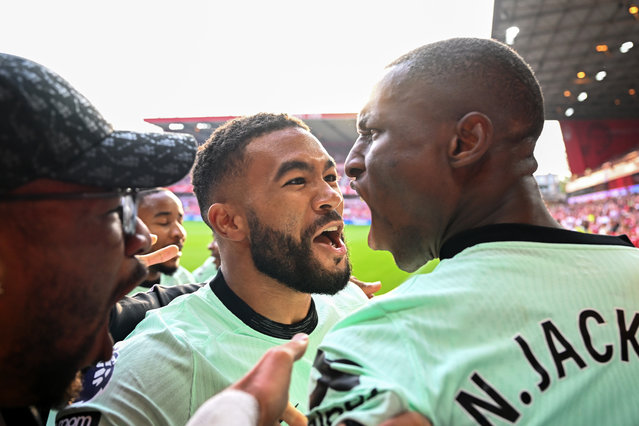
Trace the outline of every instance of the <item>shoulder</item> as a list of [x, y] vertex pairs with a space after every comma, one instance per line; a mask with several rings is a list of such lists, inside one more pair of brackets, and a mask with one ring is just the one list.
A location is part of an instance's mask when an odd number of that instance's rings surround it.
[[325, 313], [329, 312], [333, 312], [341, 318], [367, 304], [369, 300], [362, 290], [356, 285], [349, 281], [344, 289], [333, 295], [323, 295], [317, 294], [313, 295], [317, 310], [320, 317]]

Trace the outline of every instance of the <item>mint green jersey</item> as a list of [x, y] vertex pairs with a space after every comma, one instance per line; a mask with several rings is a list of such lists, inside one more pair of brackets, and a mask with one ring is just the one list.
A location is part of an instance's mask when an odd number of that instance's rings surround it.
[[547, 228], [500, 224], [470, 233], [452, 242], [452, 254], [442, 260], [432, 273], [415, 277], [338, 323], [321, 344], [312, 377], [311, 412], [308, 425], [331, 425], [349, 418], [354, 424], [373, 425], [406, 410], [416, 410], [430, 419], [433, 425], [485, 425], [510, 424], [543, 425], [639, 425], [639, 250], [620, 238], [581, 234]]
[[[160, 274], [160, 280], [159, 285], [168, 286], [172, 286], [182, 284], [188, 284], [202, 282], [195, 279], [193, 275], [185, 267], [179, 266], [175, 273], [171, 275], [163, 274], [165, 273]], [[141, 292], [145, 292], [149, 290], [149, 288], [144, 286], [137, 286], [127, 294], [132, 295]]]
[[[310, 371], [317, 347], [325, 334], [337, 321], [368, 301], [363, 292], [352, 283], [334, 296], [312, 295], [313, 302], [308, 316], [298, 324], [286, 325], [273, 322], [256, 313], [230, 290], [220, 272], [211, 283], [194, 293], [179, 297], [166, 307], [150, 311], [129, 337], [115, 346], [113, 373], [107, 385], [101, 380], [101, 390], [86, 402], [75, 404], [58, 414], [57, 421], [77, 419], [100, 418], [89, 424], [137, 425], [183, 425], [205, 401], [239, 379], [248, 372], [268, 349], [285, 342], [298, 332], [309, 333], [309, 345], [304, 357], [294, 364], [289, 395], [291, 402], [303, 412], [307, 410]], [[96, 381], [110, 375], [97, 370]]]

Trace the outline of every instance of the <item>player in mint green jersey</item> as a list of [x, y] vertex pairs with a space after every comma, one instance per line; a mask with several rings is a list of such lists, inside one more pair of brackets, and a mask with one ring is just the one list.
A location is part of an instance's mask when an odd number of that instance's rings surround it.
[[636, 383], [639, 376], [639, 252], [627, 238], [584, 234], [561, 229], [546, 209], [533, 175], [538, 165], [532, 153], [545, 121], [541, 89], [531, 69], [512, 49], [494, 40], [453, 39], [425, 45], [391, 63], [357, 118], [359, 136], [344, 165], [353, 187], [370, 207], [372, 219], [368, 245], [373, 249], [390, 251], [399, 267], [412, 272], [432, 258], [442, 259], [432, 274], [417, 276], [343, 320], [324, 339], [314, 365], [309, 425], [375, 425], [407, 409], [416, 410], [435, 425], [574, 425], [595, 424], [636, 425], [639, 420]]
[[[184, 213], [182, 202], [173, 192], [166, 188], [154, 188], [140, 192], [138, 212], [141, 219], [153, 234], [157, 235], [157, 240], [153, 246], [154, 250], [171, 245], [175, 245], [181, 250], [186, 240], [187, 234], [183, 224]], [[129, 295], [146, 291], [155, 284], [166, 286], [171, 286], [198, 282], [188, 270], [179, 264], [181, 254], [162, 263], [150, 266], [146, 280], [130, 292]]]
[[192, 274], [196, 282], [207, 282], [214, 277], [219, 269], [220, 265], [220, 259], [219, 248], [213, 236], [212, 240], [207, 247], [211, 253], [211, 254], [199, 267], [194, 270]]
[[287, 341], [300, 331], [309, 335], [307, 354], [294, 364], [288, 400], [300, 411], [307, 411], [309, 377], [317, 346], [333, 324], [368, 301], [367, 297], [355, 284], [348, 284], [350, 268], [343, 238], [343, 199], [339, 188], [335, 163], [304, 123], [285, 114], [259, 114], [234, 120], [217, 129], [206, 144], [200, 148], [193, 171], [193, 183], [204, 220], [213, 229], [222, 260], [220, 270], [213, 280], [195, 293], [179, 297], [166, 307], [151, 311], [127, 339], [116, 345], [113, 360], [93, 372], [94, 389], [81, 401], [58, 414], [57, 423], [91, 419], [91, 424], [184, 425], [203, 402], [242, 377], [268, 349]]

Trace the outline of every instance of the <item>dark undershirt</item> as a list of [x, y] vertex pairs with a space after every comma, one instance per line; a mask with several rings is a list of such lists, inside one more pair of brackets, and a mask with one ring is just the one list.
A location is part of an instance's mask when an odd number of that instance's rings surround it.
[[273, 321], [263, 316], [256, 312], [229, 288], [221, 271], [219, 271], [215, 278], [209, 284], [211, 289], [220, 300], [234, 315], [251, 328], [261, 333], [272, 337], [290, 340], [296, 333], [304, 333], [309, 334], [314, 330], [318, 323], [318, 316], [313, 299], [311, 299], [311, 305], [308, 313], [302, 321], [294, 324], [284, 324]]
[[440, 259], [451, 258], [465, 249], [480, 243], [504, 241], [520, 241], [565, 244], [612, 245], [634, 247], [627, 235], [614, 236], [591, 234], [558, 228], [554, 228], [523, 224], [495, 224], [464, 231], [448, 239], [442, 246], [440, 253]]

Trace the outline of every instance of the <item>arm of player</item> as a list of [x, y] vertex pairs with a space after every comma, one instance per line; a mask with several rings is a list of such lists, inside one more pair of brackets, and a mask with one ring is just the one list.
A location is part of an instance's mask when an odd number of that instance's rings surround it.
[[221, 393], [210, 399], [198, 409], [186, 426], [221, 425], [247, 425], [272, 426], [282, 419], [291, 426], [306, 426], [306, 417], [288, 402], [288, 393], [293, 363], [301, 358], [308, 345], [308, 336], [300, 333], [294, 336], [292, 340], [282, 345], [269, 349], [252, 369], [242, 378]]
[[[378, 304], [372, 303], [357, 311], [337, 324], [324, 338], [316, 356], [311, 375], [311, 391], [309, 403], [309, 425], [337, 425], [341, 423], [356, 425], [380, 425], [392, 419], [398, 426], [405, 422], [421, 419], [410, 414], [400, 417], [405, 413], [417, 410], [415, 402], [403, 384], [416, 380], [416, 371], [410, 361], [410, 349], [404, 345], [404, 334], [398, 331], [393, 321]], [[371, 345], [381, 339], [385, 344]], [[402, 359], [400, 363], [397, 358], [401, 353]]]

